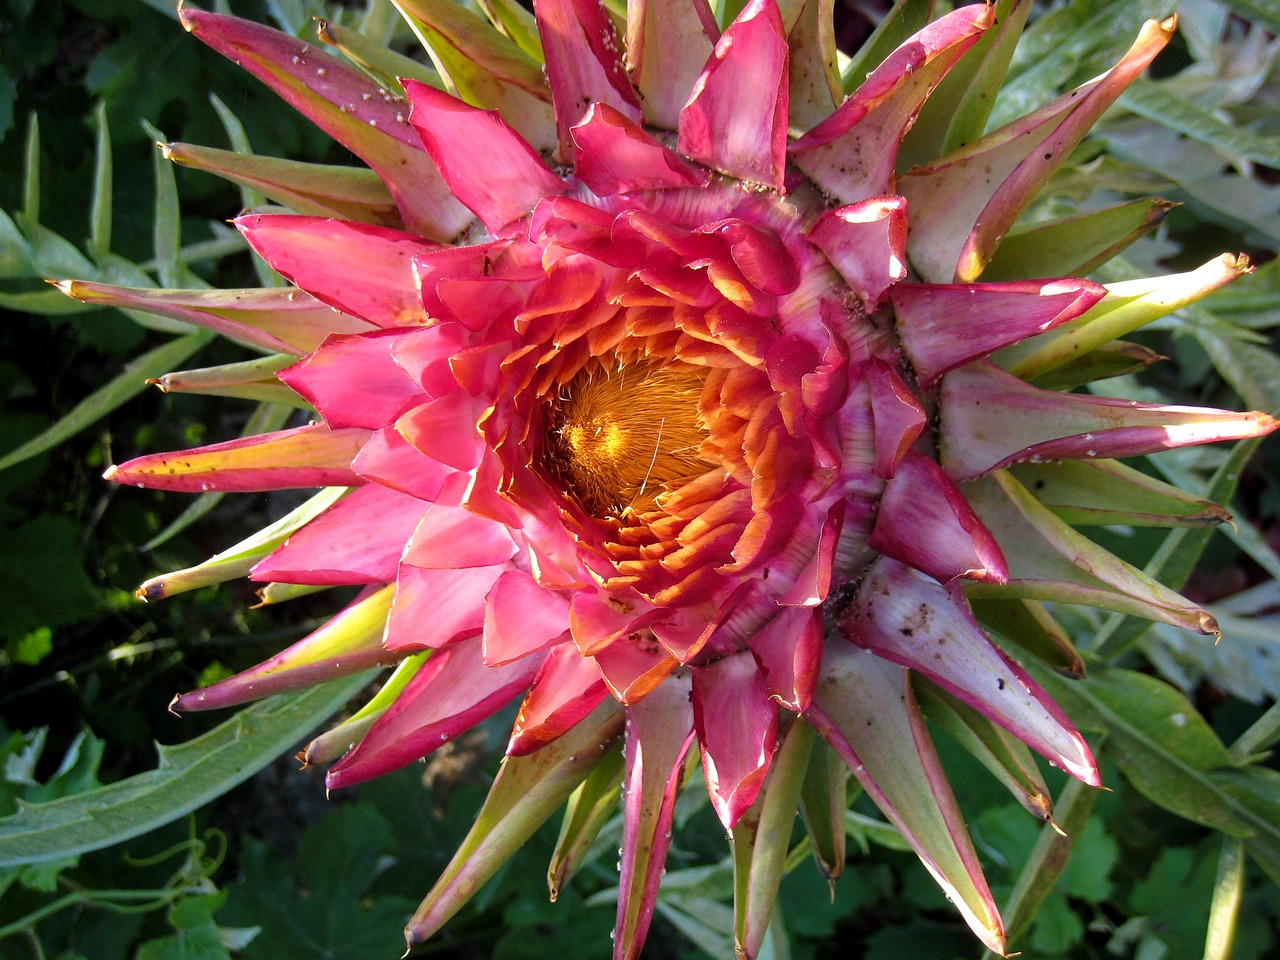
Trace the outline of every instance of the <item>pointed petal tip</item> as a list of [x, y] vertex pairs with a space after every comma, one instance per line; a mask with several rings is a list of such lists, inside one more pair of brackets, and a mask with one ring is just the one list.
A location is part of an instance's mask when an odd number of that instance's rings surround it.
[[123, 482], [116, 479], [119, 472], [119, 466], [115, 464], [111, 464], [102, 474], [102, 479], [111, 482]]
[[166, 598], [168, 594], [165, 577], [155, 577], [144, 582], [134, 592], [135, 598], [144, 603]]

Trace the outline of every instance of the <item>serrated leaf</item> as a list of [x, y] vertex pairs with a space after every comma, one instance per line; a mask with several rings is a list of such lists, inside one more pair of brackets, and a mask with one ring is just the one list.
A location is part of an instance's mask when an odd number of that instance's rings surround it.
[[37, 862], [107, 847], [170, 823], [230, 790], [295, 745], [340, 708], [370, 679], [367, 673], [318, 686], [296, 695], [276, 697], [245, 709], [207, 733], [177, 746], [160, 746], [158, 768], [88, 792], [45, 803], [21, 804], [18, 813], [0, 820], [0, 867]]
[[95, 423], [146, 389], [148, 380], [157, 377], [184, 361], [212, 339], [212, 333], [198, 331], [171, 341], [140, 356], [126, 366], [123, 372], [79, 403], [73, 410], [41, 434], [0, 458], [0, 471], [56, 446]]
[[224, 894], [203, 894], [179, 898], [169, 910], [168, 920], [177, 933], [170, 936], [149, 941], [138, 949], [136, 960], [230, 960], [230, 953], [224, 944], [213, 914], [225, 900]]
[[21, 636], [44, 626], [57, 628], [92, 614], [99, 608], [101, 600], [97, 589], [84, 570], [78, 542], [80, 530], [70, 518], [45, 514], [4, 533], [4, 548], [0, 553], [0, 608], [5, 612], [0, 624], [0, 637]]
[[[240, 860], [244, 881], [234, 888], [224, 916], [237, 925], [251, 923], [261, 931], [239, 956], [249, 960], [385, 960], [400, 953], [400, 928], [412, 902], [400, 896], [370, 896], [365, 886], [356, 891], [330, 889], [320, 896], [303, 886], [290, 868], [281, 869], [284, 859], [278, 850], [267, 844], [247, 837]], [[363, 858], [369, 865], [384, 861], [394, 852], [388, 845], [364, 846]], [[326, 831], [328, 820], [304, 834], [304, 842], [309, 842], [312, 831]], [[363, 834], [362, 839], [376, 839]]]

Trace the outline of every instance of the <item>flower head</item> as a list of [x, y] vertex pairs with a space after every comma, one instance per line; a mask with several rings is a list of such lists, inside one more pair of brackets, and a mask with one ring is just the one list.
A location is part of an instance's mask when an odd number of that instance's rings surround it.
[[[782, 809], [788, 825], [808, 769], [831, 747], [912, 846], [986, 945], [1003, 951], [1002, 924], [923, 721], [921, 707], [1031, 748], [1090, 785], [1100, 782], [1088, 745], [1033, 679], [988, 637], [982, 620], [1014, 641], [1065, 640], [1041, 601], [1095, 605], [1212, 632], [1208, 615], [1079, 534], [1059, 515], [1073, 504], [1111, 523], [1141, 502], [1151, 523], [1222, 516], [1113, 459], [1274, 429], [1268, 416], [1134, 403], [1058, 391], [1145, 361], [1118, 336], [1248, 269], [1235, 257], [1137, 291], [1044, 276], [1035, 252], [997, 270], [1012, 223], [1095, 120], [1164, 45], [1174, 25], [1151, 22], [1116, 68], [1031, 115], [938, 157], [934, 131], [911, 132], [912, 170], [896, 173], [912, 123], [957, 63], [998, 63], [996, 35], [1018, 27], [1027, 5], [998, 25], [992, 6], [962, 6], [910, 36], [845, 97], [829, 29], [814, 13], [751, 0], [723, 31], [701, 3], [633, 4], [623, 33], [594, 0], [547, 0], [497, 33], [460, 7], [408, 0], [398, 5], [435, 54], [441, 77], [389, 79], [404, 64], [356, 57], [357, 65], [250, 22], [186, 10], [186, 28], [249, 69], [371, 165], [368, 180], [171, 144], [170, 156], [250, 181], [297, 212], [248, 212], [235, 222], [257, 252], [297, 287], [293, 291], [155, 292], [68, 283], [69, 293], [167, 312], [300, 359], [278, 376], [320, 415], [306, 426], [112, 467], [110, 479], [177, 491], [333, 487], [255, 542], [250, 578], [270, 584], [366, 585], [359, 597], [320, 631], [249, 672], [176, 699], [179, 711], [220, 707], [376, 665], [397, 665], [375, 701], [304, 754], [332, 765], [328, 785], [343, 787], [409, 764], [519, 698], [506, 760], [477, 828], [408, 926], [410, 943], [434, 932], [529, 834], [622, 748], [624, 839], [615, 956], [636, 956], [652, 916], [679, 788], [695, 743], [710, 801], [753, 873], [739, 906], [738, 950], [753, 957], [764, 935], [789, 829], [766, 828]], [[246, 570], [224, 566], [159, 577], [142, 589], [151, 598]], [[579, 861], [591, 828], [577, 821], [552, 868], [553, 891]], [[1032, 811], [1049, 818], [1048, 795], [1029, 761], [1014, 788]], [[1103, 237], [1062, 270], [1082, 269], [1125, 239]], [[954, 107], [970, 88], [958, 79], [944, 90]]]

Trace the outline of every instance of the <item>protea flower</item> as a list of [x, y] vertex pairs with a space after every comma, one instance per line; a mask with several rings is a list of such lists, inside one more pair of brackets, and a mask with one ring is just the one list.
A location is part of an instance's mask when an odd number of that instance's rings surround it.
[[[988, 637], [987, 628], [1070, 671], [1080, 663], [1044, 601], [1097, 606], [1212, 633], [1212, 618], [1068, 526], [1092, 523], [1205, 523], [1224, 516], [1114, 459], [1273, 430], [1270, 417], [1060, 392], [1149, 363], [1155, 356], [1117, 337], [1247, 271], [1243, 258], [1226, 257], [1188, 275], [1110, 286], [1055, 275], [1086, 270], [1125, 244], [1157, 215], [1153, 203], [1029, 229], [1014, 223], [1092, 124], [1167, 42], [1175, 23], [1150, 22], [1114, 69], [1022, 119], [974, 140], [1030, 4], [966, 5], [922, 27], [845, 92], [823, 7], [752, 0], [725, 26], [698, 0], [633, 3], [623, 26], [594, 0], [543, 0], [528, 20], [513, 5], [493, 4], [493, 22], [438, 0], [396, 0], [436, 62], [438, 75], [329, 25], [320, 31], [347, 59], [248, 21], [185, 10], [185, 27], [253, 73], [371, 165], [372, 175], [167, 144], [168, 155], [251, 184], [296, 212], [249, 212], [235, 221], [253, 248], [297, 289], [181, 292], [64, 284], [72, 296], [163, 312], [300, 359], [277, 374], [320, 418], [299, 427], [111, 467], [109, 480], [175, 491], [330, 488], [259, 538], [212, 563], [144, 584], [147, 599], [245, 573], [269, 585], [365, 585], [357, 599], [322, 629], [253, 670], [174, 700], [177, 711], [221, 707], [379, 665], [397, 666], [372, 703], [303, 751], [308, 762], [334, 761], [327, 784], [343, 788], [413, 762], [519, 698], [507, 756], [475, 829], [406, 929], [410, 945], [434, 933], [537, 826], [570, 801], [551, 876], [553, 894], [577, 865], [621, 792], [624, 839], [614, 956], [635, 957], [652, 919], [678, 792], [695, 759], [735, 850], [738, 953], [753, 957], [762, 942], [798, 802], [828, 870], [840, 869], [847, 776], [830, 773], [832, 750], [906, 839], [986, 946], [1004, 951], [1002, 923], [926, 728], [921, 707], [964, 736], [1035, 814], [1051, 817], [1048, 794], [1026, 747], [1090, 785], [1100, 782], [1088, 745], [1030, 675]], [[227, 371], [174, 374], [164, 384], [260, 396], [276, 360]]]

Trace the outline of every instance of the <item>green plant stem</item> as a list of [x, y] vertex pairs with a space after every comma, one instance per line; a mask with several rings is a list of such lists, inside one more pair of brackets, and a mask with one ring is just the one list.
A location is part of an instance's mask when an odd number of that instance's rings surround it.
[[183, 893], [181, 887], [157, 890], [83, 890], [70, 892], [55, 900], [0, 928], [0, 939], [33, 930], [36, 924], [50, 916], [77, 904], [122, 913], [148, 912], [170, 903]]
[[1227, 751], [1233, 763], [1247, 764], [1260, 753], [1267, 750], [1280, 739], [1280, 703], [1274, 704], [1235, 741]]
[[25, 933], [30, 943], [33, 953], [38, 960], [46, 960], [46, 955], [44, 951], [43, 946], [35, 930], [29, 928]]

